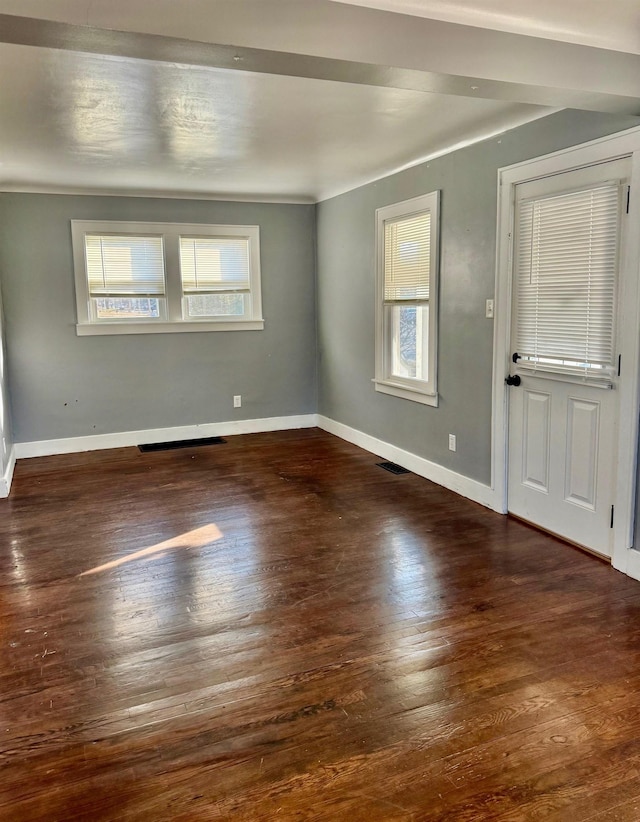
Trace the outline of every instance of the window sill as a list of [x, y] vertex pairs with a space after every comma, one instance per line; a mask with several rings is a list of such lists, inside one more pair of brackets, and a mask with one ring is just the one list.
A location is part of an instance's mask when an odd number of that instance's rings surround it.
[[433, 407], [438, 407], [438, 394], [427, 394], [415, 389], [412, 389], [406, 386], [391, 382], [378, 380], [374, 379], [375, 390], [379, 392], [416, 402]]
[[240, 331], [260, 330], [264, 329], [264, 320], [243, 320], [241, 321], [195, 321], [173, 322], [120, 322], [98, 323], [80, 323], [76, 325], [77, 336], [112, 335], [199, 332]]

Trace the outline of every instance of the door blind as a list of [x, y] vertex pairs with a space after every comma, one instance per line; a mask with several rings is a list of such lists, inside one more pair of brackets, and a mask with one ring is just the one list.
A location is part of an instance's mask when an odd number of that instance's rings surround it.
[[431, 244], [431, 215], [429, 211], [405, 218], [385, 221], [384, 228], [384, 302], [419, 301], [428, 301], [430, 288]]
[[134, 236], [96, 235], [86, 234], [85, 239], [85, 248], [89, 293], [91, 297], [110, 297], [152, 296], [165, 295], [165, 279], [163, 245], [162, 236]]
[[609, 378], [612, 372], [614, 357], [614, 330], [619, 234], [620, 189], [618, 185], [605, 185], [595, 188], [522, 201], [519, 205], [516, 221], [517, 242], [515, 259], [516, 349], [521, 358], [518, 365], [541, 371], [577, 374], [591, 378]]
[[192, 237], [180, 236], [180, 263], [183, 291], [192, 294], [209, 294], [223, 292], [248, 292], [250, 288], [250, 272], [249, 241], [247, 237]]

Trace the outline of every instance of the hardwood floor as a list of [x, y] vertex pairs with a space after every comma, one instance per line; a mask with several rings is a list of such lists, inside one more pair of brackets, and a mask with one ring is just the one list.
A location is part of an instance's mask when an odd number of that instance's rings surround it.
[[230, 437], [227, 444], [146, 454], [127, 449], [19, 461], [10, 500], [0, 500], [0, 601], [2, 657], [0, 700], [0, 820], [40, 820], [181, 820], [367, 820], [619, 822], [640, 820], [640, 586], [604, 564], [519, 522], [502, 517], [413, 475], [394, 476], [377, 467], [375, 457], [326, 433], [308, 430]]

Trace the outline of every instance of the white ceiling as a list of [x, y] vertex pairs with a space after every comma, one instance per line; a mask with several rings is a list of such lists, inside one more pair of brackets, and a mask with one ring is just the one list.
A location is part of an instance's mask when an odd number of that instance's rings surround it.
[[520, 0], [334, 0], [339, 2], [451, 22], [579, 44], [640, 54], [640, 0]]
[[[562, 57], [558, 49], [542, 60], [538, 41], [482, 40], [474, 50], [475, 29], [434, 22], [437, 18], [459, 24], [477, 21], [481, 7], [502, 31], [522, 31], [499, 21], [508, 16], [526, 30], [525, 5], [521, 0], [487, 0], [450, 3], [427, 0], [349, 0], [349, 4], [311, 0], [0, 0], [0, 13], [34, 18], [35, 35], [27, 20], [0, 21], [0, 76], [12, 81], [0, 83], [0, 190], [76, 191], [303, 201], [320, 200], [454, 147], [486, 137], [549, 113], [560, 103], [629, 111], [639, 97], [627, 62], [604, 72], [589, 52], [569, 53], [556, 77], [536, 76]], [[595, 0], [537, 0], [532, 30], [553, 27], [555, 40], [578, 5], [594, 12], [580, 16], [582, 32], [597, 19]], [[637, 3], [616, 0], [600, 33], [613, 38], [612, 20], [631, 20]], [[434, 18], [412, 23], [409, 17], [356, 7], [367, 5]], [[59, 27], [41, 26], [38, 20], [56, 20]], [[422, 65], [424, 52], [434, 56], [435, 63]], [[85, 35], [87, 24], [102, 30]], [[633, 52], [630, 36], [622, 51]], [[593, 61], [594, 77], [583, 69]]]
[[2, 172], [6, 181], [21, 188], [75, 190], [86, 186], [143, 193], [157, 191], [182, 193], [313, 200], [376, 178], [429, 152], [440, 152], [463, 139], [490, 134], [544, 114], [547, 109], [517, 104], [292, 77], [221, 70], [5, 45], [0, 51], [0, 76], [14, 78], [13, 83], [0, 85]]

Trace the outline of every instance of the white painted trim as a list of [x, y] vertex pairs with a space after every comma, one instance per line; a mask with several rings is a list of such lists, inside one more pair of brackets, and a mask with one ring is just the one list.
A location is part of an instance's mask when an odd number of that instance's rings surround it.
[[513, 217], [515, 184], [625, 157], [632, 157], [630, 215], [627, 219], [628, 245], [627, 259], [623, 261], [621, 283], [623, 290], [621, 305], [619, 351], [622, 356], [624, 378], [620, 383], [620, 397], [617, 451], [617, 476], [612, 561], [613, 567], [634, 577], [636, 566], [640, 574], [640, 562], [636, 552], [632, 550], [638, 434], [638, 408], [640, 404], [640, 339], [638, 332], [640, 317], [640, 160], [640, 126], [498, 170], [498, 210], [493, 372], [492, 459], [492, 483], [502, 511], [507, 512], [508, 418], [508, 395], [504, 382], [510, 366], [509, 347], [511, 324], [511, 236]]
[[76, 324], [76, 336], [89, 336], [143, 334], [178, 333], [200, 332], [245, 331], [264, 330], [264, 320], [222, 321], [187, 321], [165, 322], [115, 322], [93, 323], [89, 322]]
[[637, 558], [637, 552], [631, 549], [634, 539], [634, 524], [636, 509], [636, 489], [638, 438], [638, 410], [640, 403], [640, 277], [640, 136], [639, 132], [636, 149], [632, 155], [629, 208], [625, 228], [627, 235], [626, 251], [628, 256], [621, 264], [626, 273], [621, 282], [620, 307], [620, 330], [621, 378], [619, 386], [619, 411], [616, 493], [612, 563], [615, 568], [632, 576], [633, 564]]
[[[376, 254], [375, 369], [374, 383], [376, 391], [437, 407], [437, 365], [440, 243], [440, 190], [435, 191], [379, 208], [375, 211], [376, 229], [375, 239]], [[391, 358], [392, 338], [391, 318], [386, 314], [389, 304], [385, 299], [385, 226], [386, 222], [419, 215], [430, 213], [429, 300], [427, 367], [428, 381], [397, 378], [392, 372]]]
[[640, 137], [640, 125], [623, 131], [607, 135], [585, 143], [565, 148], [549, 154], [531, 158], [498, 170], [499, 181], [520, 182], [559, 173], [564, 171], [631, 155], [637, 148]]
[[317, 424], [320, 428], [384, 459], [392, 461], [429, 480], [473, 501], [493, 510], [498, 510], [495, 505], [497, 499], [492, 488], [486, 485], [403, 449], [322, 415], [317, 415]]
[[12, 446], [9, 452], [7, 463], [7, 465], [3, 474], [0, 478], [0, 498], [4, 498], [8, 497], [10, 492], [13, 476], [16, 460], [16, 453], [15, 446]]
[[[262, 311], [260, 247], [260, 225], [207, 224], [131, 221], [71, 220], [71, 228], [77, 315], [76, 332], [78, 336], [161, 333], [195, 331], [261, 330], [264, 326]], [[161, 302], [163, 316], [157, 320], [127, 321], [100, 320], [95, 316], [91, 303], [86, 246], [86, 236], [93, 234], [120, 234], [128, 236], [149, 236], [161, 238], [164, 282], [164, 291], [156, 295]], [[184, 299], [187, 295], [182, 282], [180, 258], [180, 244], [183, 237], [236, 237], [247, 241], [248, 247], [247, 261], [249, 278], [248, 301], [244, 304], [249, 310], [241, 318], [184, 319], [183, 312]]]
[[376, 391], [390, 395], [420, 403], [433, 407], [438, 407], [439, 401], [438, 394], [428, 394], [417, 391], [405, 386], [398, 385], [390, 381], [373, 379], [373, 381]]
[[0, 186], [0, 193], [44, 194], [48, 195], [77, 196], [120, 197], [148, 199], [170, 199], [223, 202], [238, 202], [254, 204], [281, 204], [314, 205], [317, 201], [314, 197], [303, 195], [298, 196], [278, 195], [223, 193], [218, 194], [194, 191], [180, 191], [137, 189], [105, 189], [97, 187], [86, 187], [42, 186], [23, 184], [5, 184]]
[[11, 452], [10, 463], [4, 478], [0, 480], [0, 496], [7, 496], [16, 459], [134, 446], [139, 444], [216, 436], [230, 436], [240, 434], [318, 427], [383, 458], [400, 464], [417, 474], [484, 506], [495, 510], [495, 494], [490, 487], [405, 450], [321, 415], [299, 415], [152, 429], [41, 441], [16, 443]]
[[201, 438], [213, 436], [230, 436], [240, 434], [255, 433], [312, 427], [316, 427], [316, 415], [308, 414], [257, 419], [230, 421], [124, 432], [120, 432], [40, 441], [15, 443], [15, 458], [19, 459], [114, 448], [136, 446], [140, 444]]
[[512, 232], [514, 201], [514, 186], [503, 187], [500, 169], [498, 175], [497, 251], [496, 274], [494, 297], [493, 377], [492, 400], [491, 482], [502, 513], [507, 514], [507, 478], [508, 396], [504, 380], [509, 371], [509, 350], [511, 319], [512, 285], [511, 271], [512, 249]]
[[625, 569], [619, 568], [616, 570], [621, 570], [633, 579], [640, 581], [640, 551], [631, 548], [627, 553], [626, 560], [627, 560]]

